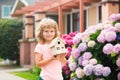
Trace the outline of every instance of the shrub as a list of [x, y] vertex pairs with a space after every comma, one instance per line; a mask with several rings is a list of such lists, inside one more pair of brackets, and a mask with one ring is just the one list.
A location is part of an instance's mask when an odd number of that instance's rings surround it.
[[[70, 59], [69, 58], [71, 54], [73, 42], [72, 43], [73, 37], [79, 32], [70, 32], [72, 33], [62, 35], [62, 39], [66, 42], [66, 46], [68, 51], [66, 54], [66, 59]], [[62, 73], [64, 80], [69, 80], [70, 78], [70, 74], [71, 72], [68, 66], [68, 61], [62, 68]]]
[[[108, 23], [102, 23], [95, 26], [88, 27], [85, 31], [84, 33], [79, 33], [73, 38], [73, 42], [76, 46], [72, 51], [72, 53], [69, 59], [69, 63], [68, 65], [71, 71], [71, 75], [70, 76], [72, 80], [120, 80], [120, 23], [118, 22], [113, 25], [114, 21], [112, 23], [112, 21]], [[120, 20], [120, 14], [116, 14], [111, 17], [111, 18], [116, 21], [116, 20]]]
[[23, 26], [22, 22], [16, 20], [6, 19], [1, 19], [0, 22], [0, 57], [4, 59], [15, 60], [17, 61], [17, 64], [19, 64], [19, 49], [18, 38], [19, 40], [22, 36], [22, 32]]
[[41, 71], [41, 69], [35, 66], [33, 66], [30, 70], [30, 72], [36, 75], [39, 75]]

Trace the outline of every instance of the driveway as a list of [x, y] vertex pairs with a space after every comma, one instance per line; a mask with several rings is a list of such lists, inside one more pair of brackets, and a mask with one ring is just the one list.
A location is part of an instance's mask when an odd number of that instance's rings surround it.
[[16, 76], [12, 74], [9, 73], [11, 72], [22, 71], [26, 71], [30, 69], [27, 68], [19, 68], [15, 69], [6, 69], [0, 70], [0, 80], [26, 80], [26, 79]]

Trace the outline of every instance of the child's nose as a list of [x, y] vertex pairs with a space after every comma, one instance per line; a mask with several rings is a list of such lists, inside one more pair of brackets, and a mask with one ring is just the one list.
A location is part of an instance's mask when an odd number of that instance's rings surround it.
[[51, 34], [51, 32], [48, 33]]

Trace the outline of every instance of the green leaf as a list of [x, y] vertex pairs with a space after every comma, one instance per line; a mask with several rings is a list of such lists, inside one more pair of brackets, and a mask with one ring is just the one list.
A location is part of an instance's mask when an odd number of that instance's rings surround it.
[[94, 33], [90, 35], [90, 39], [96, 41], [96, 40], [99, 35], [101, 31], [102, 30], [97, 30], [96, 33]]

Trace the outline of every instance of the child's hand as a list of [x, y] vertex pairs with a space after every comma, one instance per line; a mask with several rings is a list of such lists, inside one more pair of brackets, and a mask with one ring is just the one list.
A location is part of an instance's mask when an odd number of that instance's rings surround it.
[[59, 59], [60, 55], [53, 55], [52, 58], [52, 60]]
[[61, 57], [65, 57], [66, 55], [66, 53], [64, 53], [60, 54]]
[[66, 57], [65, 59], [66, 53], [62, 53], [61, 55], [60, 53], [60, 60], [62, 64], [62, 65], [66, 64]]

